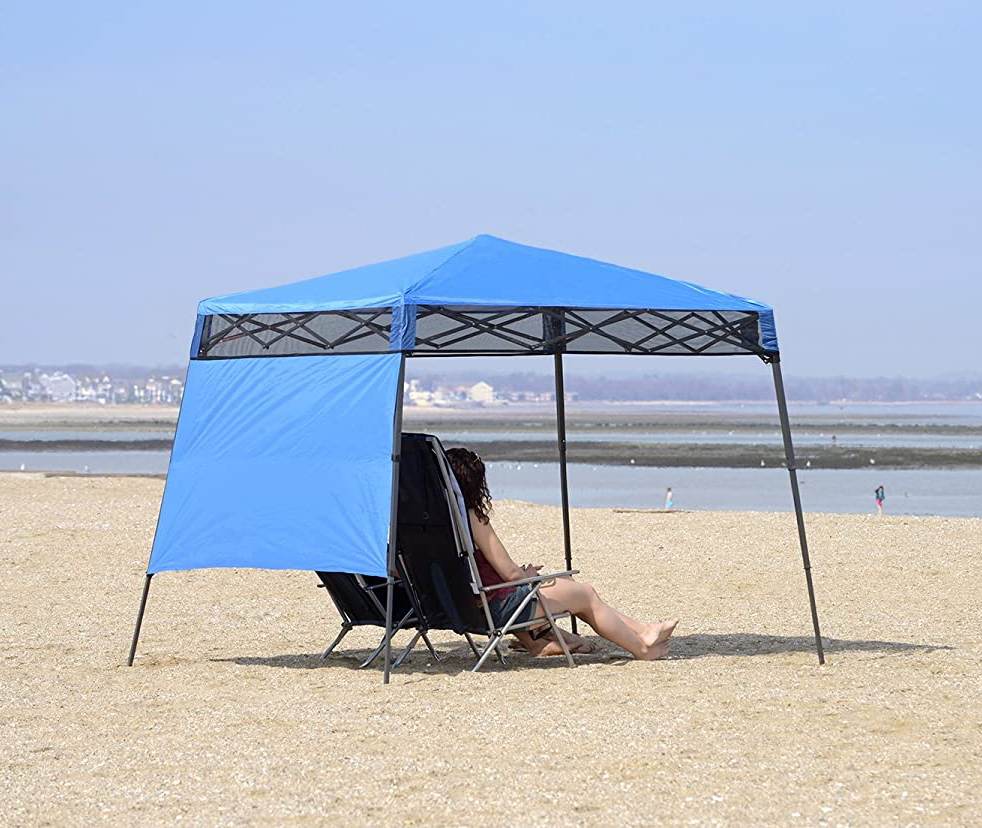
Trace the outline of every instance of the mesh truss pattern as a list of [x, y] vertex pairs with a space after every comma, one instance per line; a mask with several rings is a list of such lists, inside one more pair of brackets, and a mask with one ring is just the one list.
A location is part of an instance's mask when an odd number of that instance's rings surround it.
[[[771, 355], [760, 346], [757, 313], [742, 311], [667, 311], [644, 309], [609, 310], [529, 307], [500, 309], [421, 306], [416, 309], [415, 336], [404, 350], [417, 356], [574, 353], [591, 354], [756, 355], [769, 360]], [[197, 358], [226, 358], [250, 356], [282, 356], [333, 353], [382, 353], [397, 349], [390, 347], [392, 311], [387, 309], [209, 316], [205, 321]]]
[[760, 346], [756, 312], [734, 312], [514, 308], [498, 310], [420, 307], [417, 316], [415, 354], [435, 352], [495, 354], [526, 353], [553, 353], [716, 354], [765, 354]]
[[375, 353], [388, 352], [392, 313], [389, 309], [344, 311], [233, 315], [220, 314], [206, 317], [197, 357], [202, 358], [221, 358], [255, 356], [288, 356], [321, 353]]

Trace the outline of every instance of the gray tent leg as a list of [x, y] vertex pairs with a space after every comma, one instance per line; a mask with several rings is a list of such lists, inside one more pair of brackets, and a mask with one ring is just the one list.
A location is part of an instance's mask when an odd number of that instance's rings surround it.
[[153, 576], [150, 572], [146, 575], [135, 626], [127, 662], [127, 666], [132, 666], [135, 656], [149, 591], [151, 580]]
[[787, 405], [779, 357], [775, 356], [771, 362], [786, 457], [786, 463], [789, 473], [803, 563], [814, 631], [815, 642], [819, 664], [825, 664], [825, 659], [814, 590], [798, 481]]
[[406, 358], [403, 353], [400, 358], [393, 425], [390, 519], [387, 550], [386, 627], [384, 645], [384, 664], [383, 683], [388, 684], [390, 680], [391, 662], [391, 640], [393, 632], [393, 598], [395, 574], [399, 483], [399, 474], [401, 451], [405, 365]]
[[[562, 508], [565, 566], [568, 571], [572, 569], [570, 524], [567, 467], [567, 453], [563, 359], [562, 353], [554, 353], [555, 392], [557, 419], [557, 433], [560, 467], [561, 504]], [[576, 617], [571, 617], [571, 627], [574, 635], [577, 631]]]

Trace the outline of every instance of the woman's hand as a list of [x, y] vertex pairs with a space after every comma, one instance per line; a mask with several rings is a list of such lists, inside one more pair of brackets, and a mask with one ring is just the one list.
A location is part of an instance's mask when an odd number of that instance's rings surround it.
[[527, 577], [533, 577], [538, 575], [543, 567], [542, 565], [525, 564], [522, 568]]

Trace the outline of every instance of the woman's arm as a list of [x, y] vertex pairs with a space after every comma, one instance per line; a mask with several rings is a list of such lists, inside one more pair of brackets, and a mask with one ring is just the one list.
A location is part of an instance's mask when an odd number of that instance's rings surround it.
[[519, 566], [513, 561], [489, 522], [485, 523], [481, 521], [473, 510], [468, 510], [469, 521], [474, 542], [481, 551], [486, 559], [504, 581], [518, 580], [529, 577], [530, 573], [524, 568]]

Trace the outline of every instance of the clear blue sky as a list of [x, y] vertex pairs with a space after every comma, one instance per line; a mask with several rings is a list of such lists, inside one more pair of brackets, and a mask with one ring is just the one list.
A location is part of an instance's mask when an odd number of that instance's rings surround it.
[[982, 345], [982, 106], [982, 7], [975, 3], [697, 4], [638, 3], [95, 3], [7, 2], [0, 13], [0, 194], [0, 275], [3, 285], [0, 361], [185, 361], [197, 300], [208, 295], [274, 284], [449, 243], [483, 232], [635, 266], [761, 299], [775, 305], [787, 372], [801, 374], [916, 374], [978, 371]]

